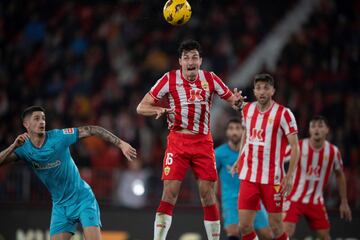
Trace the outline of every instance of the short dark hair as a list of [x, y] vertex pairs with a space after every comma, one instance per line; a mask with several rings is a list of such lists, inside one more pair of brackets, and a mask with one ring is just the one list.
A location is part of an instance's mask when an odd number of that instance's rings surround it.
[[327, 127], [328, 126], [329, 128], [329, 124], [328, 121], [326, 117], [322, 115], [317, 115], [315, 116], [310, 119], [310, 123], [312, 122], [316, 122], [320, 121], [319, 122], [321, 121], [325, 123]]
[[233, 123], [241, 124], [241, 120], [239, 118], [235, 117], [234, 117], [230, 119], [229, 119], [226, 125], [226, 130], [232, 122]]
[[24, 121], [24, 120], [27, 116], [32, 114], [34, 112], [38, 111], [45, 112], [45, 109], [43, 107], [39, 106], [31, 106], [27, 108], [26, 108], [21, 115], [21, 120]]
[[272, 86], [274, 87], [274, 79], [270, 74], [266, 73], [258, 73], [260, 74], [256, 74], [254, 78], [254, 87], [257, 82], [264, 82], [268, 83]]
[[200, 43], [194, 40], [184, 40], [180, 45], [178, 49], [179, 58], [181, 57], [183, 52], [186, 51], [196, 50], [198, 51], [200, 56], [202, 56], [202, 51]]

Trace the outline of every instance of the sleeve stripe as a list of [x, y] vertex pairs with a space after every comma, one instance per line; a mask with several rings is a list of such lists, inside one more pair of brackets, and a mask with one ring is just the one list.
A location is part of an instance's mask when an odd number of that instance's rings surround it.
[[159, 98], [159, 92], [160, 94], [166, 84], [167, 82], [168, 84], [168, 73], [166, 73], [162, 78], [157, 81], [157, 82], [150, 91], [150, 92], [153, 96], [154, 97], [158, 100], [158, 99], [162, 97], [160, 96]]

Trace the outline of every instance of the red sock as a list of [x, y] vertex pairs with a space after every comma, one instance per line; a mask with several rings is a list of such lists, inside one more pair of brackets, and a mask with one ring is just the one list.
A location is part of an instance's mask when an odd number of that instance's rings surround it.
[[216, 204], [214, 204], [212, 205], [203, 207], [204, 215], [204, 220], [209, 221], [216, 221], [220, 220], [219, 210], [218, 209]]
[[287, 240], [288, 238], [287, 234], [284, 232], [282, 235], [274, 239], [277, 240]]
[[157, 212], [164, 213], [168, 215], [172, 216], [174, 207], [175, 206], [170, 203], [162, 201], [160, 201], [160, 204], [157, 210]]
[[256, 238], [257, 237], [255, 231], [253, 231], [249, 233], [245, 235], [244, 236], [243, 234], [241, 239], [244, 240], [252, 240]]

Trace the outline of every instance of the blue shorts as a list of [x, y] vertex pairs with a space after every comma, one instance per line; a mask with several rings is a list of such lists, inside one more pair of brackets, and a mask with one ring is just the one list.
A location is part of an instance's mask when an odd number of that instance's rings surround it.
[[[226, 199], [222, 204], [222, 214], [224, 221], [224, 226], [225, 228], [230, 225], [235, 224], [237, 225], [239, 222], [238, 210], [237, 205], [237, 198], [234, 198], [230, 199]], [[257, 229], [261, 229], [269, 226], [268, 217], [268, 215], [262, 203], [261, 205], [261, 209], [257, 211], [256, 216], [254, 222], [254, 228]]]
[[51, 236], [56, 234], [68, 232], [74, 234], [76, 231], [78, 222], [79, 224], [80, 222], [83, 228], [93, 226], [101, 227], [100, 214], [98, 203], [93, 195], [89, 195], [72, 205], [66, 206], [61, 206], [53, 205], [52, 212], [50, 227], [50, 234]]

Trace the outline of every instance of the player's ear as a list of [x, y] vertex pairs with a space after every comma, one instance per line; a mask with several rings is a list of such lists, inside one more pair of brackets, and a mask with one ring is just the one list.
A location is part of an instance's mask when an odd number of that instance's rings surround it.
[[272, 96], [275, 94], [276, 90], [273, 86], [272, 89]]
[[23, 121], [23, 127], [27, 129], [29, 125], [28, 117], [27, 119], [26, 117]]
[[28, 128], [30, 125], [30, 118], [32, 118], [28, 115], [24, 117], [23, 120], [23, 126], [25, 129], [29, 129]]

